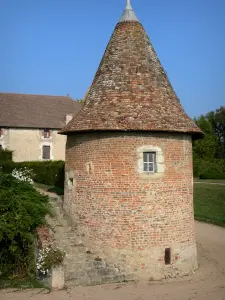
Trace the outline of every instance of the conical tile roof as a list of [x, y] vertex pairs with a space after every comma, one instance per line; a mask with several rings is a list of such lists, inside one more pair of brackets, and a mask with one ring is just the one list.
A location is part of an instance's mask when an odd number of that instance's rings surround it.
[[134, 13], [129, 1], [126, 8], [112, 35], [91, 86], [82, 109], [67, 126], [63, 128], [62, 133], [90, 131], [147, 131], [170, 132], [182, 132], [194, 134], [196, 137], [202, 134], [200, 130], [184, 111], [180, 103], [144, 29]]

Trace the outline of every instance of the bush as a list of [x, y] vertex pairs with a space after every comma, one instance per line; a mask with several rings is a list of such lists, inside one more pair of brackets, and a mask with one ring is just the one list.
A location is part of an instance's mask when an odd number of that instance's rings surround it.
[[204, 173], [200, 174], [200, 179], [225, 179], [225, 172], [217, 172], [214, 170], [209, 170]]
[[3, 162], [12, 161], [12, 151], [5, 149], [7, 150], [0, 150], [0, 162]]
[[[225, 160], [223, 159], [217, 159], [207, 160], [196, 158], [194, 155], [193, 165], [194, 177], [200, 177], [204, 174], [213, 173], [215, 177], [215, 174], [219, 174], [217, 175], [219, 176], [225, 172]], [[212, 179], [214, 178], [209, 178]]]
[[1, 214], [0, 221], [0, 271], [1, 275], [6, 275], [10, 274], [17, 275], [26, 275], [35, 271], [34, 250], [33, 245], [35, 237], [35, 232], [36, 228], [44, 224], [45, 224], [45, 218], [46, 214], [52, 214], [47, 196], [43, 196], [30, 184], [26, 182], [18, 180], [11, 175], [0, 173], [0, 210]]
[[64, 186], [64, 167], [65, 163], [62, 161], [49, 161], [41, 162], [37, 161], [39, 162], [6, 162], [0, 163], [0, 170], [5, 173], [11, 173], [15, 169], [27, 168], [31, 170], [32, 170], [33, 174], [31, 179], [35, 182], [53, 186], [57, 186], [61, 188], [65, 187]]
[[27, 182], [31, 184], [33, 184], [32, 175], [33, 177], [33, 171], [25, 167], [24, 168], [18, 169], [14, 169], [12, 172], [12, 176], [17, 179], [21, 181], [23, 181]]
[[41, 275], [47, 275], [53, 266], [54, 267], [58, 266], [62, 263], [66, 253], [57, 247], [58, 248], [48, 247], [47, 248], [41, 249], [38, 254], [37, 261], [37, 270], [40, 276]]

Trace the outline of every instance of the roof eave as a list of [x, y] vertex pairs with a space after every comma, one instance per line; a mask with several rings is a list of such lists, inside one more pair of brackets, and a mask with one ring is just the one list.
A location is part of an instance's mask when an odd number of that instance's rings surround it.
[[125, 129], [91, 129], [87, 130], [62, 130], [57, 133], [63, 135], [79, 134], [83, 133], [84, 134], [88, 133], [101, 132], [136, 132], [155, 133], [168, 133], [173, 134], [171, 133], [178, 134], [187, 134], [192, 136], [193, 140], [201, 139], [204, 138], [204, 133], [201, 131], [187, 131], [169, 130], [151, 130]]

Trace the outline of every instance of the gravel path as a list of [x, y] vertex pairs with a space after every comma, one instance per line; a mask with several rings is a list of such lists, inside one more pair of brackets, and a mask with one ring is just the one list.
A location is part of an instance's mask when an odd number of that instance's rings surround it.
[[78, 300], [161, 300], [225, 300], [225, 229], [215, 226], [196, 222], [197, 239], [198, 243], [199, 269], [194, 275], [175, 280], [156, 282], [148, 282], [123, 284], [119, 284], [91, 287], [79, 287], [58, 292], [53, 292], [47, 295], [46, 291], [36, 290], [31, 290], [18, 292], [8, 291], [0, 291], [0, 300], [26, 300], [30, 299], [37, 300], [67, 300], [71, 299]]

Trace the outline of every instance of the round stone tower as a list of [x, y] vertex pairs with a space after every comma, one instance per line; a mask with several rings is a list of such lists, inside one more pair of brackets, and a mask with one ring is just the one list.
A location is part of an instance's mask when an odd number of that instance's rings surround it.
[[64, 208], [74, 221], [79, 231], [99, 256], [127, 274], [135, 274], [135, 278], [158, 279], [187, 274], [197, 268], [197, 259], [193, 207], [192, 139], [203, 135], [200, 130], [184, 111], [176, 95], [145, 31], [135, 14], [128, 0], [127, 6], [113, 33], [81, 110], [76, 116], [61, 132], [67, 135], [65, 193]]

